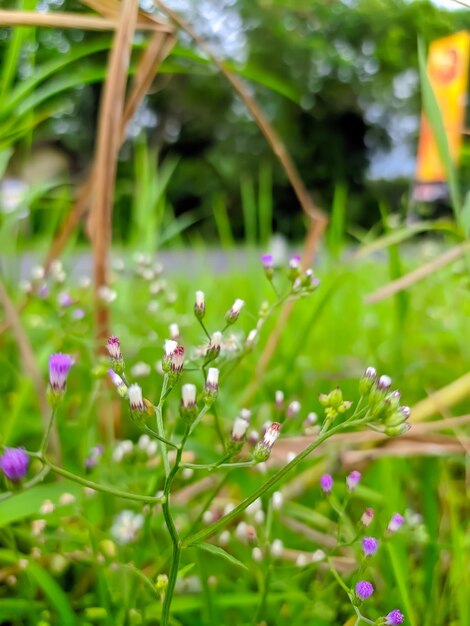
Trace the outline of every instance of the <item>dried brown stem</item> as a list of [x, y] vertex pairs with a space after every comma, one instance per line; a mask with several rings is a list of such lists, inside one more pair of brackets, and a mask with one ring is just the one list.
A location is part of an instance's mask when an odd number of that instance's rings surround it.
[[[123, 0], [118, 28], [116, 30], [108, 61], [107, 75], [100, 107], [97, 142], [95, 152], [92, 208], [87, 228], [92, 240], [94, 267], [94, 278], [96, 293], [107, 284], [108, 258], [111, 240], [112, 206], [113, 208], [115, 175], [120, 144], [119, 140], [127, 77], [132, 47], [132, 40], [137, 22], [138, 0]], [[95, 317], [97, 338], [100, 339], [108, 335], [108, 308], [100, 298], [95, 297]]]
[[408, 288], [433, 273], [462, 257], [466, 252], [470, 250], [470, 243], [467, 242], [454, 247], [432, 261], [423, 265], [415, 270], [391, 282], [365, 297], [366, 304], [374, 304]]
[[[118, 18], [114, 16], [104, 18], [99, 16], [62, 12], [41, 13], [29, 11], [0, 10], [0, 24], [4, 26], [18, 26], [33, 27], [56, 28], [69, 28], [96, 31], [106, 31], [115, 30], [118, 25]], [[148, 20], [140, 18], [137, 23], [137, 29], [154, 31], [169, 32], [169, 27], [165, 23], [152, 20]]]

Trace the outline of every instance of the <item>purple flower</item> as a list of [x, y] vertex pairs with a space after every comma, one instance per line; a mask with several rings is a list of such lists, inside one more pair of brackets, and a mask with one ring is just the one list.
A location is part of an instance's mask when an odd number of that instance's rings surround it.
[[300, 267], [300, 263], [301, 259], [300, 255], [295, 255], [290, 259], [289, 263], [289, 267], [292, 269], [297, 269]]
[[263, 254], [261, 257], [261, 261], [265, 269], [272, 269], [274, 266], [274, 260], [273, 255], [269, 254]]
[[393, 533], [399, 530], [399, 528], [403, 525], [404, 521], [404, 517], [397, 513], [396, 513], [394, 514], [393, 514], [391, 519], [388, 525], [387, 530], [391, 533]]
[[72, 318], [76, 320], [82, 320], [85, 316], [85, 312], [83, 309], [79, 308], [75, 308], [72, 312]]
[[364, 537], [362, 541], [362, 548], [365, 556], [368, 557], [373, 555], [377, 552], [378, 548], [378, 542], [375, 538], [371, 537]]
[[96, 466], [98, 462], [104, 451], [104, 446], [100, 444], [91, 448], [88, 456], [85, 461], [85, 468], [90, 469]]
[[5, 447], [5, 452], [0, 458], [0, 468], [6, 477], [13, 482], [18, 482], [23, 479], [26, 475], [29, 462], [29, 458], [23, 448], [13, 448]]
[[73, 302], [71, 297], [69, 293], [64, 291], [60, 292], [57, 299], [59, 306], [63, 307], [67, 307], [71, 306]]
[[71, 367], [74, 363], [74, 361], [69, 354], [56, 353], [51, 355], [49, 361], [49, 377], [50, 385], [53, 391], [63, 392], [65, 389], [67, 377]]
[[321, 488], [325, 494], [330, 494], [334, 483], [332, 476], [329, 474], [323, 474], [320, 480], [320, 484]]
[[390, 377], [386, 375], [383, 375], [377, 380], [376, 384], [377, 388], [381, 391], [388, 391], [391, 385], [392, 381]]
[[358, 598], [362, 601], [370, 597], [374, 592], [374, 587], [370, 582], [366, 581], [359, 581], [355, 587], [355, 591]]
[[385, 624], [389, 626], [395, 626], [404, 622], [404, 617], [400, 610], [396, 609], [395, 609], [385, 616]]
[[377, 372], [375, 368], [371, 366], [367, 367], [363, 375], [366, 378], [370, 379], [375, 380], [377, 375]]
[[355, 470], [354, 470], [347, 476], [346, 480], [349, 491], [353, 491], [360, 481], [361, 477], [361, 473], [359, 471]]

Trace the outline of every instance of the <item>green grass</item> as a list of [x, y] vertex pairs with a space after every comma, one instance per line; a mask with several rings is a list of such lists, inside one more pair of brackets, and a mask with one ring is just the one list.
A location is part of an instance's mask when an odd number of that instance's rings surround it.
[[[457, 263], [411, 288], [397, 319], [397, 302], [392, 299], [368, 307], [363, 296], [396, 275], [398, 258], [391, 257], [390, 264], [376, 258], [344, 262], [325, 259], [316, 270], [323, 283], [314, 295], [297, 303], [274, 356], [251, 402], [256, 427], [272, 416], [274, 390], [283, 388], [287, 400], [298, 399], [302, 405], [301, 415], [321, 410], [317, 396], [340, 383], [346, 398], [357, 399], [357, 378], [369, 363], [390, 374], [407, 404], [412, 404], [466, 372], [470, 361], [468, 342], [461, 340], [470, 333], [468, 279]], [[373, 618], [400, 606], [408, 624], [467, 624], [468, 547], [464, 456], [451, 458], [435, 456], [398, 459], [389, 456], [361, 467], [364, 482], [348, 508], [352, 524], [360, 517], [365, 506], [374, 506], [378, 515], [370, 532], [379, 536], [392, 513], [409, 509], [422, 515], [422, 522], [385, 541], [367, 574], [378, 588], [364, 613]], [[47, 482], [0, 504], [1, 543], [18, 558], [27, 558], [37, 539], [31, 536], [29, 521], [37, 516], [40, 503], [50, 497], [56, 504], [62, 491], [77, 492], [79, 504], [50, 514], [42, 554], [82, 552], [82, 557], [68, 557], [65, 571], [51, 571], [49, 557], [17, 575], [18, 583], [0, 593], [0, 615], [19, 624], [36, 624], [38, 610], [24, 604], [25, 594], [59, 619], [67, 620], [71, 609], [80, 621], [60, 623], [103, 623], [96, 608], [108, 605], [112, 623], [127, 624], [124, 607], [138, 607], [146, 624], [158, 624], [159, 604], [138, 574], [111, 564], [132, 562], [151, 581], [167, 570], [169, 554], [160, 512], [146, 522], [144, 535], [134, 547], [118, 547], [117, 555], [100, 565], [87, 550], [90, 540], [99, 554], [114, 515], [126, 504], [105, 495], [85, 496], [69, 482]], [[233, 331], [248, 333], [263, 299], [272, 299], [272, 292], [259, 267], [254, 265], [246, 272], [235, 268], [214, 278], [203, 266], [197, 276], [167, 277], [167, 291], [179, 294], [174, 304], [165, 305], [166, 295], [157, 296], [159, 310], [148, 311], [148, 283], [141, 278], [121, 277], [115, 285], [118, 296], [112, 307], [112, 329], [121, 339], [128, 369], [141, 360], [155, 366], [170, 323], [177, 320], [185, 345], [196, 345], [205, 339], [192, 314], [194, 291], [199, 288], [206, 292], [206, 324], [211, 332], [223, 327], [223, 315], [237, 296], [248, 303]], [[69, 291], [87, 311], [84, 321], [74, 322], [66, 309], [58, 315], [50, 304], [36, 300], [21, 317], [45, 377], [49, 352], [72, 351], [77, 357], [58, 424], [67, 468], [83, 474], [83, 462], [90, 447], [105, 437], [100, 430], [98, 418], [115, 394], [103, 388], [92, 394], [94, 361], [89, 295], [72, 284]], [[248, 573], [214, 554], [200, 553], [198, 566], [187, 575], [190, 585], [202, 572], [211, 579], [205, 593], [177, 594], [174, 606], [176, 619], [183, 624], [211, 624], [215, 618], [222, 624], [249, 624], [259, 604], [265, 565], [251, 560], [251, 548], [234, 540], [223, 549], [250, 568]], [[300, 569], [285, 561], [274, 562], [265, 618], [272, 624], [344, 624], [351, 613], [347, 598], [327, 571], [313, 564]], [[337, 479], [339, 497], [343, 494], [340, 451], [326, 446], [323, 457], [304, 464], [283, 487], [285, 494], [294, 489], [296, 507], [274, 515], [271, 537], [281, 537], [286, 547], [313, 552], [320, 545], [286, 526], [283, 515], [294, 519], [303, 510], [301, 520], [314, 530], [334, 534], [335, 513], [319, 494], [318, 479], [323, 468], [332, 471]], [[38, 444], [41, 428], [37, 403], [23, 370], [13, 338], [7, 332], [2, 336], [1, 425], [2, 443], [32, 447]], [[227, 376], [222, 375], [217, 410], [224, 433], [229, 431], [274, 322], [267, 323], [258, 347]], [[153, 467], [140, 463], [112, 464], [109, 450], [92, 479], [139, 492], [155, 476]], [[261, 483], [259, 473], [233, 469], [221, 499], [239, 501]], [[201, 458], [217, 459], [215, 436], [210, 419], [201, 424], [191, 449]], [[176, 515], [184, 525], [187, 515], [193, 519], [207, 496], [201, 493], [188, 505], [175, 505]], [[150, 377], [139, 380], [148, 399], [157, 401], [161, 378], [153, 368]], [[426, 243], [399, 257], [401, 273], [420, 263]], [[137, 438], [137, 432], [123, 411], [123, 437]], [[184, 382], [202, 383], [200, 373], [187, 373]], [[450, 410], [456, 415], [469, 411], [467, 403]], [[195, 558], [190, 550], [183, 558], [183, 568]], [[170, 399], [170, 420], [176, 411], [176, 399]], [[299, 426], [290, 426], [285, 433], [299, 432]], [[185, 482], [178, 479], [177, 492]]]

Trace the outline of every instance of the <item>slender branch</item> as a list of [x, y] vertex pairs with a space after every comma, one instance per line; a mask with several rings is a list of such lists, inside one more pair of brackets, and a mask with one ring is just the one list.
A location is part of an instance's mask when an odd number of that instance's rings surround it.
[[[308, 446], [288, 464], [282, 468], [263, 485], [256, 490], [229, 513], [205, 528], [183, 540], [183, 546], [188, 547], [197, 543], [212, 535], [242, 512], [253, 502], [275, 486], [301, 462], [315, 449], [319, 446], [332, 435], [344, 429], [345, 424], [340, 424], [319, 437]], [[355, 426], [354, 422], [347, 424], [347, 426]]]
[[162, 506], [165, 522], [171, 538], [173, 550], [171, 566], [168, 581], [168, 585], [166, 590], [162, 609], [161, 622], [161, 626], [167, 626], [169, 622], [171, 605], [175, 587], [181, 553], [181, 544], [177, 529], [174, 523], [170, 508], [170, 493], [173, 480], [179, 470], [184, 447], [190, 433], [190, 429], [188, 426], [177, 451], [174, 465], [166, 480], [164, 488], [164, 493], [165, 501]]
[[152, 504], [162, 503], [166, 500], [165, 496], [161, 497], [148, 496], [139, 494], [135, 494], [97, 483], [86, 479], [54, 464], [48, 460], [45, 456], [40, 457], [42, 462], [48, 466], [53, 472], [67, 479], [97, 491], [109, 494], [119, 498]]
[[54, 406], [51, 411], [50, 416], [40, 447], [40, 454], [43, 455], [47, 452], [48, 445], [53, 426], [54, 425], [57, 408], [58, 407]]
[[256, 465], [256, 462], [251, 460], [246, 462], [226, 463], [203, 464], [197, 464], [187, 463], [180, 466], [183, 468], [187, 468], [197, 470], [209, 470], [209, 471], [220, 468], [225, 469], [231, 469], [249, 467]]
[[143, 429], [146, 433], [150, 435], [167, 446], [175, 449], [179, 449], [179, 444], [176, 443], [161, 436], [154, 430], [146, 425], [145, 424]]
[[197, 318], [205, 334], [209, 341], [211, 341], [211, 337], [205, 325], [202, 320], [198, 316]]
[[210, 409], [210, 405], [206, 404], [200, 412], [194, 421], [191, 425], [188, 432], [188, 437], [190, 436], [202, 418], [208, 411]]
[[163, 404], [167, 394], [168, 383], [169, 379], [167, 374], [165, 374], [161, 391], [159, 403], [155, 409], [156, 417], [156, 429], [160, 439], [160, 443], [159, 446], [166, 478], [168, 477], [170, 472], [167, 450], [161, 439], [165, 439], [165, 433], [162, 414], [163, 408]]

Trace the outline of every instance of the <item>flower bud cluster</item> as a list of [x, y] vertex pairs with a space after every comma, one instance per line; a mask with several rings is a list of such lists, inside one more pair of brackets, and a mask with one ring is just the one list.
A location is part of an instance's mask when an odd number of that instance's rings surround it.
[[384, 375], [378, 376], [374, 367], [368, 367], [359, 382], [359, 388], [361, 395], [367, 399], [369, 415], [374, 419], [383, 425], [385, 434], [389, 436], [397, 436], [405, 433], [409, 430], [410, 425], [407, 421], [411, 415], [411, 411], [409, 407], [400, 404], [401, 394], [399, 390], [390, 391], [392, 380], [388, 375]]
[[319, 393], [319, 401], [325, 408], [325, 414], [327, 419], [331, 420], [348, 410], [351, 406], [353, 402], [344, 400], [341, 389], [337, 387], [328, 394]]

